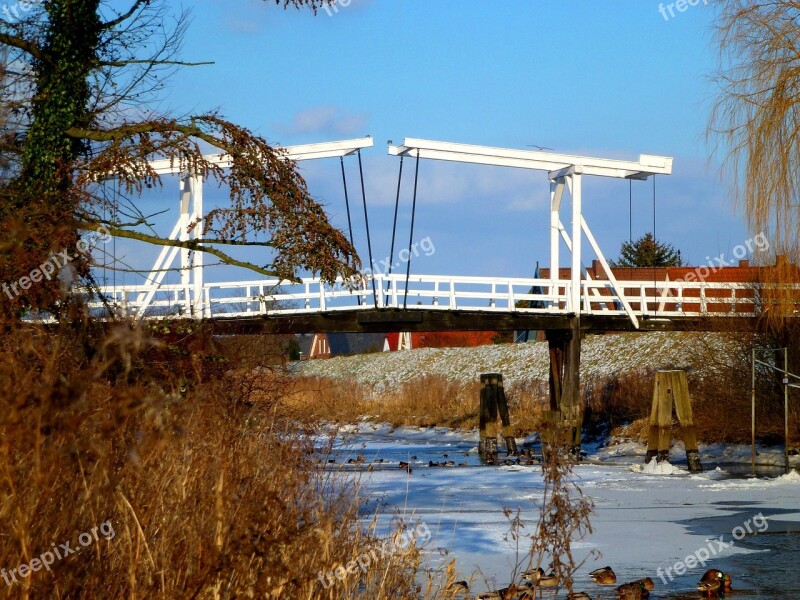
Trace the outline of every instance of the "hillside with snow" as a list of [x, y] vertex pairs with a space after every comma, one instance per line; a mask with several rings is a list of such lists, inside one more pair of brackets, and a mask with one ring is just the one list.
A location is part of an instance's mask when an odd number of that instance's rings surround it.
[[[549, 367], [547, 343], [493, 345], [469, 348], [426, 348], [394, 353], [377, 353], [294, 363], [291, 368], [295, 375], [345, 380], [369, 388], [377, 395], [397, 385], [426, 376], [438, 376], [462, 382], [477, 381], [481, 373], [501, 372], [508, 387], [546, 381]], [[687, 332], [626, 333], [615, 335], [588, 335], [582, 343], [581, 374], [582, 380], [603, 379], [616, 374], [663, 369], [686, 369], [697, 378], [728, 367], [732, 356], [740, 352], [740, 343], [729, 334]]]

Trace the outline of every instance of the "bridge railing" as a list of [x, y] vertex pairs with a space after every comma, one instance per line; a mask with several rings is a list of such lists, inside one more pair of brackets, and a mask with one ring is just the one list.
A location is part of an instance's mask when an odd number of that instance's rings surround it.
[[365, 279], [359, 284], [338, 280], [334, 285], [324, 284], [318, 279], [305, 279], [300, 283], [272, 280], [208, 284], [204, 286], [202, 306], [190, 306], [190, 288], [179, 285], [162, 285], [149, 302], [144, 304], [148, 286], [104, 287], [100, 290], [105, 299], [105, 303], [97, 298], [89, 306], [97, 312], [107, 311], [107, 305], [117, 312], [152, 318], [191, 316], [198, 318], [237, 318], [261, 315], [285, 315], [385, 308], [452, 310], [470, 310], [502, 312], [517, 311], [522, 312], [559, 313], [568, 308], [570, 281], [553, 282], [541, 279], [432, 276], [411, 276], [407, 284], [405, 275], [378, 276]]
[[[626, 315], [622, 300], [627, 302], [636, 316], [641, 317], [723, 317], [727, 316], [752, 317], [759, 315], [776, 300], [774, 293], [779, 286], [748, 283], [665, 281], [618, 281], [622, 293], [619, 297], [607, 281], [584, 281], [582, 292], [582, 313], [594, 315]], [[791, 287], [800, 289], [800, 285]]]
[[[555, 314], [571, 314], [575, 312], [570, 305], [570, 282], [543, 279], [439, 276], [413, 275], [406, 281], [405, 275], [377, 276], [363, 280], [357, 285], [339, 280], [333, 285], [324, 284], [318, 279], [306, 279], [299, 283], [271, 280], [207, 284], [203, 289], [203, 300], [201, 306], [192, 306], [190, 287], [178, 285], [163, 285], [146, 305], [147, 286], [106, 287], [101, 289], [107, 305], [96, 299], [89, 304], [98, 315], [110, 306], [115, 312], [153, 318], [180, 316], [198, 318], [232, 318], [265, 315], [283, 315], [390, 308]], [[581, 283], [581, 314], [615, 316], [633, 315], [640, 317], [754, 316], [760, 314], [770, 303], [770, 288], [747, 283], [620, 281], [621, 295], [617, 295], [610, 281], [586, 280]]]
[[485, 312], [510, 312], [543, 313], [562, 312], [569, 302], [570, 281], [553, 282], [545, 279], [466, 277], [413, 275], [409, 277], [407, 286], [405, 275], [376, 276], [379, 291], [378, 306], [382, 308], [391, 308], [457, 310], [473, 310]]

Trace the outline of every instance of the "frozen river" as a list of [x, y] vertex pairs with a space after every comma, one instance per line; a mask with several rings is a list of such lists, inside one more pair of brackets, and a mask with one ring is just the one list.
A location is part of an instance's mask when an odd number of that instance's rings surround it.
[[[637, 464], [582, 464], [575, 468], [576, 481], [595, 502], [591, 536], [574, 544], [578, 561], [597, 550], [603, 558], [591, 558], [577, 573], [575, 591], [588, 591], [593, 598], [613, 598], [613, 588], [600, 588], [589, 581], [588, 572], [609, 563], [622, 582], [649, 576], [657, 583], [653, 598], [699, 598], [694, 586], [707, 568], [718, 568], [733, 575], [735, 598], [800, 598], [800, 474], [777, 477], [749, 478], [731, 473], [745, 469], [714, 469], [714, 461], [727, 466], [736, 456], [703, 457], [707, 471], [693, 476], [681, 468], [668, 469], [672, 474], [651, 474], [638, 463], [635, 444], [626, 445], [627, 457], [618, 448], [592, 452], [590, 458], [608, 461], [637, 460]], [[365, 513], [365, 522], [376, 515], [387, 532], [396, 516], [425, 523], [433, 534], [425, 549], [431, 569], [455, 558], [463, 579], [472, 579], [475, 593], [506, 586], [518, 561], [524, 559], [526, 547], [517, 550], [508, 535], [511, 526], [502, 509], [521, 510], [529, 532], [534, 529], [544, 488], [540, 466], [481, 466], [475, 450], [476, 436], [431, 429], [404, 429], [392, 431], [386, 426], [365, 425], [350, 433], [335, 454], [337, 468], [356, 470], [371, 463], [373, 470], [358, 473], [370, 501]], [[428, 467], [429, 463], [449, 460], [462, 467]], [[411, 474], [397, 467], [402, 460], [412, 464]], [[363, 454], [361, 467], [346, 462]], [[681, 454], [675, 453], [675, 464], [684, 465]]]

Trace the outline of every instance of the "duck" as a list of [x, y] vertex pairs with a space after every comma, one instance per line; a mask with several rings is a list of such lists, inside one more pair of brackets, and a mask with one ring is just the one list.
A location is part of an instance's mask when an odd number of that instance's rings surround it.
[[539, 588], [552, 588], [558, 586], [558, 579], [554, 572], [551, 572], [548, 576], [540, 566], [539, 568], [529, 570], [523, 573], [523, 578], [533, 583], [533, 585]]
[[721, 586], [721, 582], [718, 580], [709, 580], [707, 581], [702, 581], [698, 584], [697, 589], [701, 592], [703, 592], [706, 596], [710, 598], [712, 594], [718, 592]]
[[569, 594], [568, 599], [569, 600], [591, 600], [591, 598], [588, 593], [584, 592], [576, 592]]
[[634, 582], [626, 583], [621, 585], [616, 588], [616, 595], [619, 600], [644, 600], [649, 599], [650, 595], [649, 591], [645, 587], [644, 583], [640, 581], [636, 581]]
[[645, 590], [650, 591], [654, 590], [655, 586], [654, 581], [649, 577], [637, 580], [631, 583], [637, 583], [643, 585]]
[[451, 584], [447, 587], [447, 591], [451, 596], [464, 595], [469, 595], [470, 591], [468, 581], [458, 581]]
[[730, 591], [732, 583], [732, 579], [730, 575], [721, 571], [717, 569], [709, 569], [705, 573], [701, 579], [701, 583], [709, 581], [718, 581], [722, 582], [722, 585], [726, 591]]
[[601, 585], [610, 585], [615, 584], [617, 580], [616, 575], [610, 566], [607, 566], [594, 570], [589, 575], [594, 582]]

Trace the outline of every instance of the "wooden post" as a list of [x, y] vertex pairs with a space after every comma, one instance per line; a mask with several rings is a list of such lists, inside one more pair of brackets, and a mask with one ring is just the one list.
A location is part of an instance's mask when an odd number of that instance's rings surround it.
[[752, 474], [755, 478], [756, 473], [755, 466], [756, 449], [755, 438], [756, 414], [756, 351], [754, 347], [751, 352], [752, 360], [751, 409], [751, 452]]
[[788, 353], [788, 347], [784, 349], [784, 368], [783, 375], [784, 397], [784, 402], [785, 418], [784, 422], [785, 428], [785, 473], [788, 474], [790, 470], [789, 459], [789, 408], [788, 404], [789, 392], [788, 354]]
[[517, 450], [516, 441], [513, 435], [513, 431], [511, 427], [509, 410], [507, 400], [504, 391], [503, 379], [501, 374], [496, 374], [497, 396], [497, 401], [499, 414], [503, 430], [503, 435], [505, 440], [508, 455], [517, 455]]
[[682, 430], [682, 434], [686, 450], [688, 467], [691, 472], [698, 472], [702, 471], [695, 428], [694, 429], [686, 372], [681, 370], [672, 371], [657, 371], [655, 380], [650, 420], [650, 426], [646, 462], [650, 462], [654, 456], [661, 462], [669, 458], [673, 409], [674, 404]]
[[493, 465], [497, 460], [497, 445], [498, 387], [497, 382], [498, 374], [482, 374], [481, 379], [480, 414], [480, 435], [479, 450], [482, 460]]
[[558, 443], [567, 446], [575, 458], [580, 457], [582, 418], [582, 412], [580, 404], [580, 367], [581, 345], [580, 324], [579, 317], [571, 319], [571, 330], [547, 331], [550, 359], [549, 381], [550, 385], [550, 413], [559, 412], [561, 420], [558, 429]]

